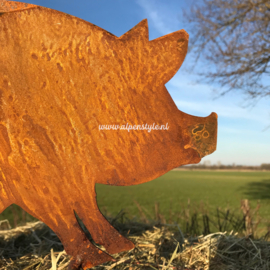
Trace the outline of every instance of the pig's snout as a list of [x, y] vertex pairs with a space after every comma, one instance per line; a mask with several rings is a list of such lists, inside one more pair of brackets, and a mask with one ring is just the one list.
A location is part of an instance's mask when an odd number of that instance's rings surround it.
[[189, 134], [190, 139], [189, 143], [184, 146], [185, 149], [191, 148], [197, 151], [199, 154], [201, 158], [212, 153], [216, 150], [217, 138], [217, 117], [218, 117], [216, 113], [211, 113], [208, 117], [202, 118], [202, 120], [193, 125], [189, 126], [187, 130], [188, 136]]

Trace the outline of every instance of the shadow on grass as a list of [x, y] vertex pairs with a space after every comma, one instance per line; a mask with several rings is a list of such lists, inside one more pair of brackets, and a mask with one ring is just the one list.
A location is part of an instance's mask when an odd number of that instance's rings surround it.
[[265, 179], [260, 182], [251, 182], [246, 185], [243, 187], [244, 193], [248, 198], [248, 199], [261, 200], [270, 199], [270, 179]]

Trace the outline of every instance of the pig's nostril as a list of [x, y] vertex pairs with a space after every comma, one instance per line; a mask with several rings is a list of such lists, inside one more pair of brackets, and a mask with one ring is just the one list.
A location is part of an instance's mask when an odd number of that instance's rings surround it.
[[209, 136], [209, 132], [208, 131], [204, 131], [203, 135], [202, 133], [203, 138], [208, 138]]

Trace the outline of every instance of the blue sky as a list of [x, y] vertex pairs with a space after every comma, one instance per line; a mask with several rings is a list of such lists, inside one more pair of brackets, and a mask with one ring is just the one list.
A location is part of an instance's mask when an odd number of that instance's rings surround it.
[[[261, 100], [253, 107], [246, 107], [245, 97], [239, 92], [235, 92], [215, 99], [216, 95], [213, 91], [213, 86], [202, 83], [195, 83], [197, 78], [194, 74], [187, 70], [187, 64], [191, 59], [191, 55], [187, 55], [186, 60], [178, 72], [166, 85], [169, 92], [180, 110], [186, 113], [198, 116], [206, 116], [213, 112], [218, 113], [218, 143], [216, 152], [202, 159], [202, 162], [209, 160], [213, 164], [219, 162], [225, 164], [259, 165], [262, 163], [270, 163], [270, 128], [264, 131], [270, 124], [270, 104], [269, 100]], [[97, 25], [119, 37], [143, 19], [148, 18], [149, 32], [150, 40], [184, 28], [186, 23], [181, 14], [184, 8], [188, 9], [192, 1], [185, 1], [173, 0], [167, 1], [153, 0], [53, 0], [30, 0], [25, 2], [43, 6], [58, 10], [78, 17]], [[204, 66], [204, 62], [199, 62], [200, 67]], [[192, 36], [192, 31], [188, 33]]]

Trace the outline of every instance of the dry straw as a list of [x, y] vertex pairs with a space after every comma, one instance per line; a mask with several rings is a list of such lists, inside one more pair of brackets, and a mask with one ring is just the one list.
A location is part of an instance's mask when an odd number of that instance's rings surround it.
[[[113, 255], [116, 261], [106, 263], [100, 266], [93, 267], [94, 270], [129, 269], [155, 269], [168, 270], [172, 269], [183, 270], [193, 269], [200, 270], [212, 269], [215, 270], [235, 269], [266, 270], [270, 269], [270, 243], [262, 240], [253, 240], [250, 238], [239, 238], [236, 234], [232, 233], [220, 232], [194, 238], [185, 239], [178, 225], [140, 223], [133, 220], [123, 223], [118, 223], [115, 218], [109, 220], [122, 234], [126, 236], [134, 242], [136, 246], [133, 250]], [[0, 270], [32, 269], [47, 270], [58, 270], [67, 269], [70, 258], [65, 252], [61, 243], [55, 234], [43, 222], [37, 222], [13, 229], [0, 231]]]

